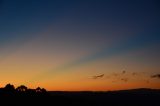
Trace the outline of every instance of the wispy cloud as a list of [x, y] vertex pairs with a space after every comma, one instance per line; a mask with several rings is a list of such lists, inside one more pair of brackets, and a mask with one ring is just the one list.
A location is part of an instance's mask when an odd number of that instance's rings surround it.
[[98, 75], [91, 77], [94, 79], [96, 79], [104, 77], [104, 74], [100, 74], [102, 75]]
[[122, 74], [125, 74], [126, 73], [125, 69], [123, 72], [122, 70]]
[[156, 78], [160, 79], [160, 74], [154, 74], [156, 75], [151, 75], [151, 78]]
[[128, 78], [121, 78], [121, 81], [127, 82], [128, 80]]

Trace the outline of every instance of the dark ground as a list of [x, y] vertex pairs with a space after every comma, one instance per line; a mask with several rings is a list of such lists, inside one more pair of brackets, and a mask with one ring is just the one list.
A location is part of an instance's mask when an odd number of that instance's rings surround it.
[[24, 95], [20, 95], [4, 96], [6, 95], [0, 96], [0, 105], [5, 106], [48, 106], [160, 106], [160, 90], [146, 89], [135, 89], [133, 90], [124, 90], [120, 91], [104, 92], [63, 92], [49, 91], [47, 95], [28, 95], [30, 96]]

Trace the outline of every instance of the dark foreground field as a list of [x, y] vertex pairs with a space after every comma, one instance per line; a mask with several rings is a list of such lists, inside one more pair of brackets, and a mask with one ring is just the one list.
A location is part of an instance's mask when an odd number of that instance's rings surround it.
[[22, 95], [24, 94], [18, 95], [6, 95], [0, 96], [0, 104], [4, 106], [47, 106], [160, 106], [160, 90], [144, 89], [136, 89], [132, 90], [124, 90], [120, 91], [104, 92], [60, 92], [50, 91], [43, 95], [42, 94], [38, 95]]

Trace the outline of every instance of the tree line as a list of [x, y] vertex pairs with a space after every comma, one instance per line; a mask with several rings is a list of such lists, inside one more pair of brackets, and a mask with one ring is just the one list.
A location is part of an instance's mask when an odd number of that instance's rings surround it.
[[46, 89], [38, 87], [35, 89], [31, 89], [25, 86], [26, 85], [21, 85], [16, 88], [15, 87], [15, 86], [11, 84], [7, 84], [5, 87], [1, 88], [0, 89], [0, 96], [6, 97], [13, 96], [44, 96], [48, 95], [48, 94], [46, 90]]

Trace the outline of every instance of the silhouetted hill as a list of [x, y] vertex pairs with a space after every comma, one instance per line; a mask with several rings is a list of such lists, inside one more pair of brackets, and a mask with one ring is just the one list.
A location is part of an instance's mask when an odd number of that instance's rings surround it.
[[92, 106], [159, 106], [160, 96], [160, 90], [158, 89], [148, 89], [144, 88], [138, 89], [125, 90], [113, 91], [108, 91], [104, 92], [100, 91], [95, 92], [89, 91], [74, 92], [62, 91], [48, 91], [48, 92], [43, 88], [42, 90], [39, 86], [37, 89], [30, 89], [26, 87], [23, 85], [16, 88], [13, 87], [15, 86], [8, 84], [7, 83], [6, 87], [0, 89], [0, 104], [3, 104], [3, 106], [30, 106], [34, 105], [36, 106], [40, 105], [47, 106]]
[[59, 99], [62, 98], [65, 100], [70, 101], [70, 102], [79, 106], [85, 106], [83, 105], [90, 106], [114, 106], [112, 105], [121, 106], [155, 106], [159, 106], [160, 94], [160, 90], [158, 89], [154, 89], [140, 88], [140, 89], [122, 90], [116, 91], [112, 91], [100, 92], [102, 91], [94, 92], [90, 91], [74, 92], [59, 92], [51, 91], [49, 92], [52, 97], [56, 98], [58, 97]]

